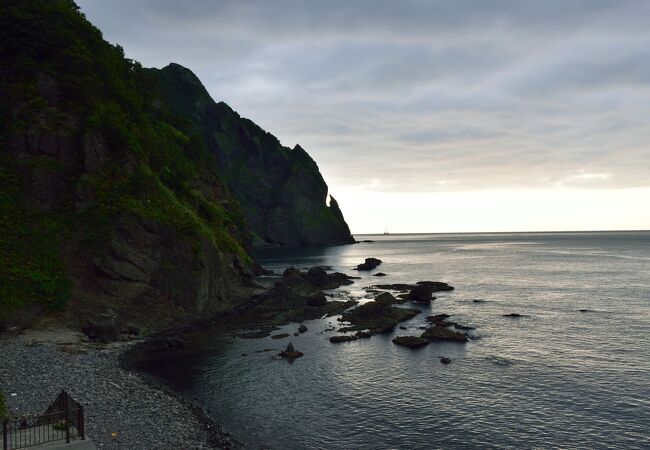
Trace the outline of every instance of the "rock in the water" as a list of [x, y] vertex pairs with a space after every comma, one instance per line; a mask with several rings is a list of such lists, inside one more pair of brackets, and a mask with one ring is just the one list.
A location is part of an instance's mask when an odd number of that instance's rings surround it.
[[447, 325], [446, 320], [450, 317], [448, 314], [442, 313], [443, 314], [439, 314], [428, 316], [425, 319], [427, 322], [442, 326], [446, 326]]
[[472, 300], [473, 303], [477, 303], [478, 304], [487, 302], [485, 301], [487, 300], [480, 299], [476, 299]]
[[434, 299], [433, 295], [433, 289], [431, 286], [422, 284], [424, 285], [418, 285], [411, 290], [408, 295], [408, 299], [415, 302], [428, 302]]
[[304, 333], [308, 331], [308, 328], [303, 324], [301, 324], [298, 329], [299, 334], [300, 333]]
[[421, 312], [419, 309], [402, 308], [386, 305], [371, 301], [351, 310], [345, 311], [342, 315], [342, 320], [349, 322], [353, 325], [345, 328], [344, 331], [351, 331], [368, 329], [373, 333], [382, 333], [391, 331], [401, 322], [411, 319]]
[[391, 341], [397, 345], [404, 346], [414, 349], [424, 347], [430, 343], [430, 341], [416, 336], [398, 336]]
[[371, 270], [375, 268], [383, 262], [381, 260], [376, 258], [371, 257], [365, 259], [364, 263], [359, 264], [356, 269], [357, 270], [363, 271], [367, 271]]
[[272, 339], [277, 340], [286, 338], [290, 336], [288, 333], [283, 333], [279, 334], [271, 336]]
[[328, 339], [332, 343], [340, 343], [353, 341], [357, 340], [357, 337], [352, 335], [336, 335], [338, 336], [333, 336]]
[[427, 329], [421, 336], [423, 338], [432, 341], [447, 341], [463, 343], [467, 342], [469, 340], [465, 334], [453, 331], [445, 327], [441, 326], [434, 326]]
[[294, 359], [303, 356], [303, 352], [296, 351], [292, 343], [289, 343], [286, 349], [278, 354], [278, 356], [283, 358], [290, 359]]
[[358, 331], [354, 334], [358, 338], [368, 338], [372, 337], [372, 334], [370, 332], [364, 331]]
[[434, 292], [449, 291], [454, 290], [454, 287], [447, 284], [447, 283], [436, 281], [420, 281], [415, 284], [419, 285], [426, 286], [430, 287], [433, 291]]
[[381, 277], [386, 276], [386, 274], [382, 272], [379, 272], [375, 274], [372, 276]]
[[380, 304], [387, 305], [392, 305], [392, 304], [400, 302], [400, 301], [396, 299], [393, 295], [387, 292], [385, 292], [375, 297], [374, 301]]
[[391, 290], [402, 292], [407, 292], [419, 286], [426, 286], [432, 289], [432, 292], [447, 291], [453, 290], [455, 288], [443, 282], [427, 281], [421, 281], [415, 284], [396, 283], [390, 284], [380, 284], [371, 286], [371, 288]]
[[524, 315], [517, 313], [512, 313], [508, 314], [504, 314], [503, 317], [517, 318], [524, 317], [525, 317]]
[[440, 361], [441, 363], [446, 365], [451, 363], [451, 359], [447, 357], [440, 357]]

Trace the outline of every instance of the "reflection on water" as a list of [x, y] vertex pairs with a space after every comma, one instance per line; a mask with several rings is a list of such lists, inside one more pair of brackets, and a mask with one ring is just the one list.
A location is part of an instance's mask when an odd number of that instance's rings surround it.
[[[250, 447], [346, 449], [361, 448], [487, 448], [491, 447], [650, 448], [650, 347], [646, 342], [650, 324], [650, 233], [632, 233], [608, 233], [356, 236], [360, 239], [374, 239], [376, 243], [315, 249], [261, 251], [258, 255], [265, 267], [278, 271], [290, 266], [328, 265], [347, 273], [366, 257], [378, 257], [385, 262], [377, 269], [387, 274], [380, 283], [411, 282], [428, 279], [450, 282], [457, 290], [442, 294], [419, 316], [404, 324], [408, 330], [344, 344], [329, 344], [325, 330], [338, 322], [333, 318], [306, 322], [308, 333], [282, 340], [245, 340], [221, 335], [205, 336], [197, 352], [186, 352], [160, 370], [160, 374], [185, 394], [202, 399], [230, 431]], [[479, 339], [463, 345], [442, 342], [414, 351], [391, 344], [395, 334], [418, 334], [427, 314], [441, 312], [452, 313], [452, 320], [476, 326]], [[292, 364], [271, 357], [290, 341], [306, 355]], [[379, 280], [365, 272], [354, 285], [343, 288], [352, 296], [364, 296], [362, 288]], [[294, 323], [277, 332], [293, 333], [298, 327]], [[529, 316], [516, 319], [501, 316], [513, 312]], [[439, 356], [451, 357], [452, 364], [441, 365]]]

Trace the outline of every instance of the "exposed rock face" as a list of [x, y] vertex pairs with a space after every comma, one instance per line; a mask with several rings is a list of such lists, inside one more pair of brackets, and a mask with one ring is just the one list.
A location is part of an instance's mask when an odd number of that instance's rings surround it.
[[328, 188], [316, 164], [303, 148], [297, 145], [292, 149], [281, 145], [278, 139], [249, 120], [241, 117], [223, 102], [215, 103], [196, 76], [188, 69], [176, 64], [171, 64], [160, 70], [153, 70], [163, 89], [165, 102], [175, 114], [189, 119], [202, 137], [206, 147], [217, 159], [222, 178], [230, 191], [240, 204], [254, 235], [256, 245], [330, 245], [355, 243], [335, 199], [330, 196], [328, 206]]
[[100, 323], [90, 324], [103, 311], [111, 309], [120, 317], [128, 316], [130, 321], [153, 328], [227, 309], [237, 302], [240, 287], [253, 273], [255, 267], [247, 251], [251, 240], [241, 211], [220, 179], [216, 165], [190, 126], [173, 118], [163, 105], [155, 103], [155, 82], [138, 64], [124, 58], [122, 50], [105, 42], [98, 31], [75, 9], [73, 2], [33, 1], [12, 3], [3, 9], [0, 26], [3, 48], [0, 54], [1, 144], [0, 171], [0, 255], [0, 277], [4, 281], [6, 272], [17, 273], [6, 292], [4, 282], [0, 287], [0, 317], [7, 312], [4, 301], [9, 297], [17, 309], [38, 303], [44, 310], [59, 311], [67, 304], [69, 321], [79, 321], [100, 339], [115, 333], [100, 330]]

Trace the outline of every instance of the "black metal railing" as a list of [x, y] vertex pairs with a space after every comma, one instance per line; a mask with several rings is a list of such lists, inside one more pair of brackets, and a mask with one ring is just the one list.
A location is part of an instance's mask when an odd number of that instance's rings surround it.
[[64, 440], [69, 443], [73, 439], [85, 439], [85, 427], [83, 406], [70, 397], [66, 392], [62, 392], [43, 415], [35, 415], [17, 416], [4, 420], [2, 424], [3, 440], [3, 450], [11, 450], [30, 447], [46, 443]]

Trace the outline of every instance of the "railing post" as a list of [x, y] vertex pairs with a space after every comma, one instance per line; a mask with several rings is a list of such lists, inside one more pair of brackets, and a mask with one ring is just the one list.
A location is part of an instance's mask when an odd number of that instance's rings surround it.
[[82, 405], [78, 405], [78, 421], [80, 438], [85, 441], [85, 425], [84, 410]]
[[67, 392], [66, 394], [64, 390], [64, 395], [63, 399], [64, 407], [64, 422], [66, 437], [66, 443], [70, 443], [69, 411], [68, 408], [68, 401]]
[[4, 418], [3, 423], [3, 450], [8, 450], [8, 420]]

